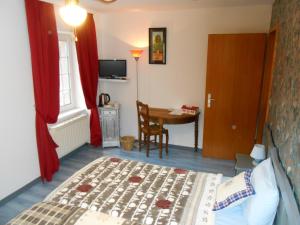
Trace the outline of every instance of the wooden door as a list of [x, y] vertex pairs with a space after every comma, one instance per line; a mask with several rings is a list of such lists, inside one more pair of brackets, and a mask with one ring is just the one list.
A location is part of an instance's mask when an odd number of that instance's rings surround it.
[[208, 50], [206, 88], [206, 94], [204, 124], [203, 156], [224, 159], [234, 159], [236, 153], [242, 153], [249, 154], [253, 146], [255, 137], [261, 85], [263, 71], [266, 34], [222, 34], [220, 35], [209, 35]]

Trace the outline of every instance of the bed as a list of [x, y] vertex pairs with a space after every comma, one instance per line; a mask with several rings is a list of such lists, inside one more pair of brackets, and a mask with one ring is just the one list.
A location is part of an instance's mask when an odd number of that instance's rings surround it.
[[213, 174], [190, 171], [178, 168], [165, 167], [141, 162], [111, 157], [102, 157], [92, 163], [75, 174], [47, 197], [46, 201], [74, 206], [99, 212], [110, 215], [113, 217], [119, 217], [142, 224], [168, 224], [172, 225], [183, 224], [189, 225], [196, 224], [210, 224], [215, 193], [217, 185], [221, 182], [222, 174]]
[[[165, 167], [113, 157], [103, 157], [96, 160], [76, 173], [56, 189], [42, 202], [25, 211], [10, 222], [9, 225], [30, 224], [77, 225], [97, 224], [108, 225], [118, 224], [123, 225], [136, 225], [140, 224], [157, 225], [214, 225], [247, 224], [243, 215], [241, 207], [235, 207], [219, 213], [211, 211], [214, 204], [217, 186], [225, 179], [221, 174], [213, 174], [190, 171], [178, 168]], [[297, 204], [290, 185], [278, 158], [276, 148], [270, 147], [269, 152], [272, 161], [280, 195], [280, 201], [275, 222], [276, 225], [295, 225], [300, 224], [300, 218]]]
[[[76, 224], [77, 220], [67, 221], [71, 218], [92, 217], [96, 215], [100, 218], [104, 216], [114, 218], [120, 218], [124, 219], [121, 224], [127, 222], [132, 222], [132, 224], [175, 225], [179, 224], [192, 225], [213, 224], [213, 214], [212, 210], [216, 188], [221, 181], [222, 175], [218, 174], [196, 172], [178, 168], [165, 167], [146, 163], [113, 157], [101, 157], [80, 170], [47, 196], [43, 203], [36, 205], [8, 224], [17, 224], [21, 222], [36, 221], [36, 225], [46, 215], [48, 220], [53, 220], [57, 222], [52, 224]], [[51, 205], [54, 209], [50, 212]]]

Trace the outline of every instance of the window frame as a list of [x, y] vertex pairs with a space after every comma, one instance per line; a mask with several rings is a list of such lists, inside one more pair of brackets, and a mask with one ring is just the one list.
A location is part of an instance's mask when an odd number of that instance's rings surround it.
[[[77, 104], [76, 103], [76, 95], [75, 91], [76, 87], [75, 82], [75, 63], [77, 63], [75, 59], [74, 54], [76, 54], [75, 44], [73, 34], [68, 32], [58, 32], [58, 41], [62, 41], [67, 42], [69, 65], [68, 64], [69, 70], [69, 75], [70, 89], [70, 93], [71, 103], [67, 105], [63, 106], [60, 106], [60, 113], [61, 113], [75, 109]], [[60, 74], [60, 70], [59, 72], [59, 76], [61, 76]], [[60, 60], [60, 55], [59, 58]]]

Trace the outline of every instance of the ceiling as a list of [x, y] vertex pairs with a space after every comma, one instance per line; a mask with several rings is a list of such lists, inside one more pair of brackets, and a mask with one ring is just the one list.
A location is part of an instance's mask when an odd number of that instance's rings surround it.
[[[240, 6], [263, 5], [271, 5], [275, 0], [117, 0], [116, 2], [108, 4], [107, 3], [103, 3], [99, 0], [80, 0], [80, 4], [88, 9], [92, 11], [107, 12], [133, 11], [140, 11], [163, 10], [173, 10], [190, 9], [201, 8], [224, 7]], [[49, 2], [56, 3], [59, 5], [63, 5], [65, 0], [48, 0]]]

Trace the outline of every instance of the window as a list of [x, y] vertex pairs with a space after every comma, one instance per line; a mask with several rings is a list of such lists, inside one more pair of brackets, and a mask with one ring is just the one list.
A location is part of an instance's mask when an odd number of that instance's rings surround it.
[[70, 71], [70, 66], [69, 49], [68, 42], [66, 41], [59, 41], [59, 51], [60, 57], [59, 61], [60, 67], [60, 106], [63, 107], [71, 104], [72, 102], [71, 90]]
[[63, 33], [65, 34], [59, 34], [59, 60], [60, 74], [59, 72], [60, 78], [60, 111], [65, 111], [70, 110], [74, 108], [76, 104], [75, 100], [75, 77], [75, 73], [74, 75], [75, 68], [76, 64], [77, 66], [77, 61], [74, 60], [75, 45], [72, 34], [67, 34]]

